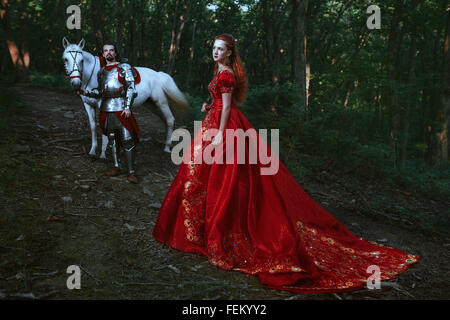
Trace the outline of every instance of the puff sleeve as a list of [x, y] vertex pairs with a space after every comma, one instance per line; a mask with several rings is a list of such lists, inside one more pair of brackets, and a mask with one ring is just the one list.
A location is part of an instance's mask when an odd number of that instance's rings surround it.
[[220, 76], [221, 76], [219, 86], [219, 92], [220, 94], [225, 93], [232, 93], [235, 87], [235, 80], [233, 75], [231, 72], [225, 71], [227, 72], [222, 72]]

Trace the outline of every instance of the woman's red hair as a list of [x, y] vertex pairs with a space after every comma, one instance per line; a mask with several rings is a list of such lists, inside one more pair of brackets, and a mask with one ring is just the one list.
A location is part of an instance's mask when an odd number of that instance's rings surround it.
[[[231, 50], [231, 54], [229, 57], [229, 63], [227, 66], [231, 68], [233, 71], [236, 82], [236, 86], [234, 92], [234, 96], [235, 102], [238, 106], [245, 100], [247, 92], [247, 78], [243, 63], [241, 60], [237, 49], [236, 42], [233, 36], [229, 34], [222, 34], [214, 38], [214, 41], [218, 40], [222, 40], [226, 43], [227, 49]], [[214, 70], [215, 75], [218, 71], [218, 63], [216, 62]]]

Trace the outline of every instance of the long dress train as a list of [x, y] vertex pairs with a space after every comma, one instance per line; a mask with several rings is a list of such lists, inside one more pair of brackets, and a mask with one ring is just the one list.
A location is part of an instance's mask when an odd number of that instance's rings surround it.
[[[231, 72], [223, 71], [214, 77], [209, 86], [209, 90], [213, 99], [210, 109], [202, 122], [202, 126], [190, 146], [191, 154], [187, 153], [161, 207], [153, 233], [155, 239], [179, 250], [201, 254], [207, 257], [211, 264], [226, 270], [236, 270], [249, 274], [258, 275], [261, 282], [271, 288], [303, 293], [349, 291], [365, 287], [368, 279], [374, 272], [367, 267], [374, 266], [379, 268], [381, 280], [392, 279], [411, 265], [419, 261], [419, 257], [354, 235], [342, 224], [311, 198], [300, 186], [280, 161], [278, 173], [270, 175], [261, 175], [261, 169], [269, 166], [258, 157], [257, 163], [249, 163], [249, 148], [244, 148], [246, 163], [196, 163], [195, 156], [212, 146], [210, 141], [203, 141], [208, 129], [219, 127], [222, 107], [222, 92], [233, 92], [235, 81]], [[226, 129], [240, 129], [244, 131], [254, 128], [233, 103]], [[226, 130], [223, 139], [223, 156], [233, 150], [236, 161], [237, 144], [227, 146]], [[255, 145], [266, 147], [270, 156], [271, 150], [257, 133], [250, 141], [250, 146]], [[211, 153], [219, 156], [220, 148]]]

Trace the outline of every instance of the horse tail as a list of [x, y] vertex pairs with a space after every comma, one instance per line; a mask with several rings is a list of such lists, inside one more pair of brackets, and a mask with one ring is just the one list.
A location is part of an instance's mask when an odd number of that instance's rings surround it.
[[189, 104], [185, 96], [179, 89], [175, 83], [173, 79], [169, 74], [162, 72], [157, 72], [160, 74], [162, 81], [162, 89], [169, 99], [179, 106], [180, 106], [185, 109], [189, 108]]

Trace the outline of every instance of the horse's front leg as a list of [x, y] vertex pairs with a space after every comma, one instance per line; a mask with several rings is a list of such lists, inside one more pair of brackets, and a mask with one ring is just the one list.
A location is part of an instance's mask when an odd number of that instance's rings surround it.
[[100, 158], [101, 160], [105, 160], [106, 162], [106, 151], [108, 144], [108, 137], [106, 135], [102, 134], [102, 146]]
[[85, 109], [88, 115], [89, 122], [91, 133], [91, 148], [89, 152], [89, 156], [94, 158], [95, 156], [96, 158], [97, 139], [96, 130], [96, 125], [95, 108], [94, 108], [85, 102], [83, 102], [84, 104]]

